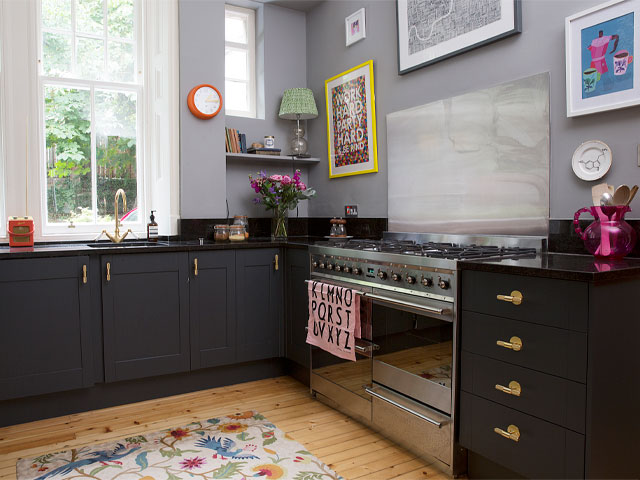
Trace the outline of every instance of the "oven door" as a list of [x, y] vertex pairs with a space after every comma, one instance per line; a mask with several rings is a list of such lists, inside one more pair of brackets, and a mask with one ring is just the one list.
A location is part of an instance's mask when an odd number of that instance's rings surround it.
[[372, 341], [378, 348], [373, 354], [373, 382], [397, 392], [432, 408], [450, 415], [452, 411], [453, 352], [454, 325], [452, 303], [420, 299], [418, 302], [407, 300], [406, 296], [390, 296], [388, 292], [374, 292], [365, 296], [374, 303], [372, 314]]

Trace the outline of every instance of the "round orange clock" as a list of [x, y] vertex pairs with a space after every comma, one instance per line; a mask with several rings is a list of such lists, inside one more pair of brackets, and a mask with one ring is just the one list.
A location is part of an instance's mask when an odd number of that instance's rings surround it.
[[187, 98], [188, 106], [192, 114], [197, 117], [203, 119], [210, 119], [218, 114], [222, 107], [222, 96], [217, 88], [208, 84], [201, 84], [192, 88]]

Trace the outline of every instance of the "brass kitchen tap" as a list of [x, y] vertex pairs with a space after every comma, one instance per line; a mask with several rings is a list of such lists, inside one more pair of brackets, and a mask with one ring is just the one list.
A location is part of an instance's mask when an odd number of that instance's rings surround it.
[[118, 215], [118, 198], [122, 195], [123, 203], [123, 213], [126, 213], [127, 209], [126, 202], [126, 192], [122, 189], [118, 189], [115, 195], [114, 207], [115, 215], [115, 231], [113, 236], [104, 229], [102, 233], [106, 235], [111, 241], [115, 243], [119, 243], [123, 241], [129, 233], [134, 233], [129, 229], [123, 234], [125, 235], [120, 236], [120, 223]]

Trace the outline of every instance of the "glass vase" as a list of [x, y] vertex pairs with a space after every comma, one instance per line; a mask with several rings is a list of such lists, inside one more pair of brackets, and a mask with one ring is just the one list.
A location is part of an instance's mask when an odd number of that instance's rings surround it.
[[271, 235], [272, 239], [286, 239], [288, 235], [288, 209], [284, 208], [285, 209], [279, 208], [274, 210], [274, 216], [271, 220]]

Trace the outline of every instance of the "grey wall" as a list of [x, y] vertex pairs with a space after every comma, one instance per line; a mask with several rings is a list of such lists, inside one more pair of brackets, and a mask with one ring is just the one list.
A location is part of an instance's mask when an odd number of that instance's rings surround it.
[[[254, 196], [248, 181], [248, 175], [264, 169], [271, 173], [287, 173], [291, 171], [291, 164], [276, 165], [253, 161], [225, 161], [224, 125], [246, 133], [248, 142], [261, 141], [266, 134], [276, 136], [277, 145], [285, 151], [292, 126], [290, 122], [280, 120], [277, 115], [283, 91], [287, 88], [306, 86], [306, 26], [304, 13], [272, 5], [253, 4], [257, 9], [258, 40], [264, 53], [263, 90], [264, 108], [262, 120], [225, 116], [224, 109], [212, 120], [199, 120], [188, 111], [186, 99], [191, 88], [201, 83], [209, 83], [217, 87], [224, 96], [224, 0], [180, 0], [180, 33], [181, 169], [181, 218], [220, 218], [226, 215], [225, 199], [229, 201], [230, 214], [244, 214], [252, 216], [271, 216], [271, 214], [252, 202]], [[249, 7], [247, 0], [239, 0], [227, 3]], [[304, 203], [298, 211], [301, 216], [307, 216], [307, 207]], [[302, 169], [304, 181], [308, 179], [307, 169]]]
[[[358, 203], [362, 217], [387, 217], [387, 171], [386, 114], [400, 110], [542, 72], [550, 71], [551, 83], [551, 137], [550, 218], [571, 218], [577, 209], [590, 203], [592, 183], [583, 182], [574, 175], [571, 168], [571, 156], [578, 145], [589, 139], [598, 139], [607, 143], [613, 150], [613, 166], [603, 180], [611, 184], [640, 183], [636, 149], [639, 135], [640, 107], [568, 119], [566, 115], [564, 31], [565, 17], [601, 3], [601, 0], [523, 0], [523, 33], [402, 76], [397, 75], [397, 44], [395, 1], [330, 1], [322, 3], [307, 13], [307, 79], [319, 105], [320, 117], [309, 122], [310, 153], [321, 157], [322, 163], [310, 170], [310, 181], [319, 193], [310, 206], [311, 216], [342, 215], [346, 203]], [[379, 173], [328, 180], [324, 83], [326, 79], [369, 59], [374, 59], [374, 67], [378, 138]], [[367, 39], [345, 48], [344, 18], [362, 7], [366, 8]], [[640, 218], [640, 213], [631, 216]]]

